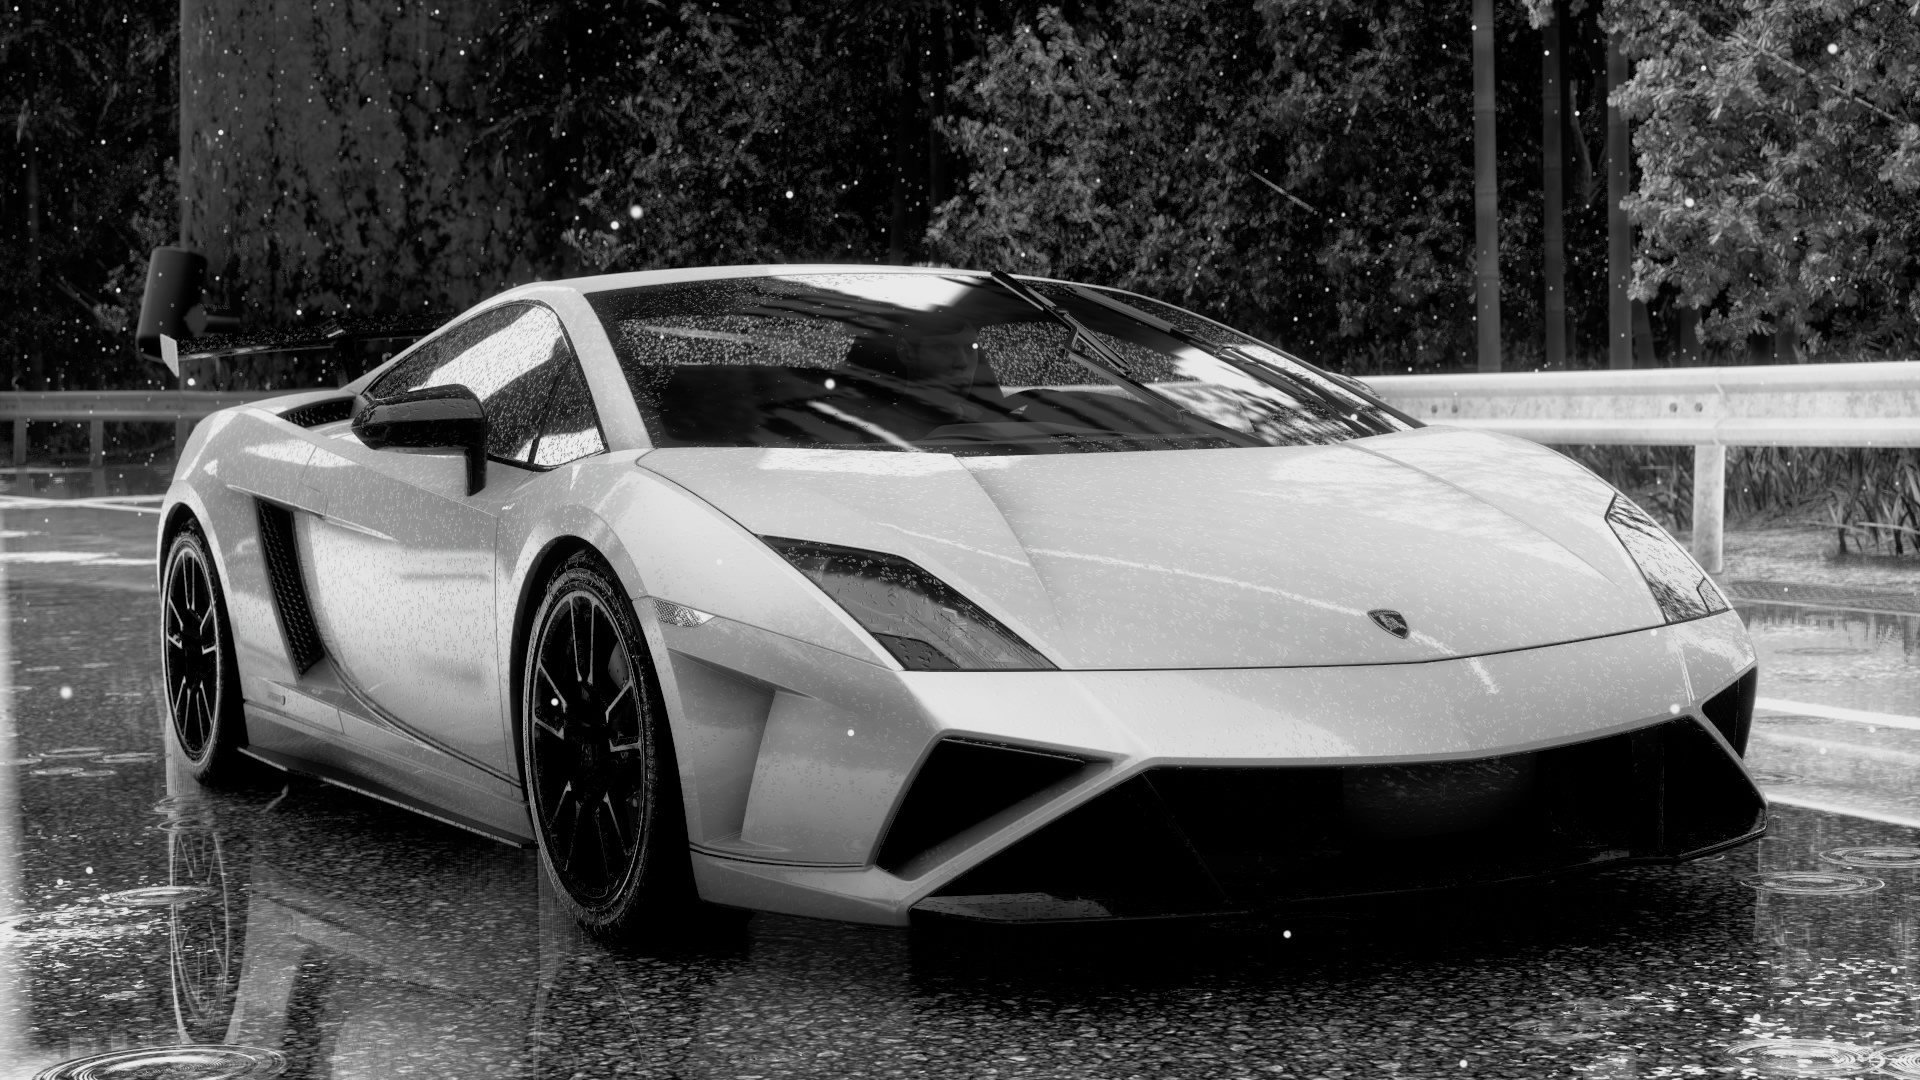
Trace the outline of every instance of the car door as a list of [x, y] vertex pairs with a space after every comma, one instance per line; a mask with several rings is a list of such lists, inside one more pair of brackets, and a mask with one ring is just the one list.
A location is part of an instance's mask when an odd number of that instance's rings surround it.
[[[556, 314], [542, 304], [520, 303], [488, 309], [426, 343], [367, 388], [373, 398], [438, 385], [465, 385], [479, 398], [488, 419], [486, 483], [469, 495], [464, 455], [457, 450], [369, 449], [345, 426], [317, 450], [308, 467], [309, 483], [324, 503], [306, 537], [316, 620], [326, 648], [354, 696], [374, 707], [371, 719], [499, 776], [512, 779], [514, 756], [507, 742], [496, 623], [496, 534], [500, 516], [520, 488], [551, 466], [537, 452], [555, 383], [580, 384], [577, 363]], [[598, 441], [589, 401], [588, 434]]]

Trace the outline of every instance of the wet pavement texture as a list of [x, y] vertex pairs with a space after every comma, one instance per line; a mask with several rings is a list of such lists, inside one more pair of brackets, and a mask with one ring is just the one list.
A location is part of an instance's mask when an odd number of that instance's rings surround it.
[[[1777, 802], [1767, 840], [1683, 867], [1638, 869], [1516, 888], [1397, 899], [1265, 922], [908, 932], [764, 915], [734, 926], [694, 928], [656, 949], [611, 949], [578, 933], [543, 887], [535, 856], [315, 783], [268, 773], [237, 791], [200, 790], [164, 756], [150, 514], [103, 502], [47, 507], [21, 500], [45, 491], [0, 483], [0, 703], [0, 978], [0, 1078], [31, 1077], [61, 1061], [119, 1054], [59, 1075], [528, 1078], [1033, 1077], [1433, 1077], [1920, 1076], [1920, 832], [1904, 814], [1920, 761], [1920, 731], [1825, 714], [1920, 714], [1920, 616], [1741, 601], [1762, 657], [1761, 699], [1775, 704], [1757, 720], [1751, 764]], [[73, 479], [86, 499], [134, 494], [138, 480]], [[170, 1046], [168, 1064], [134, 1065], [131, 1050]], [[1814, 790], [1829, 809], [1784, 802]]]

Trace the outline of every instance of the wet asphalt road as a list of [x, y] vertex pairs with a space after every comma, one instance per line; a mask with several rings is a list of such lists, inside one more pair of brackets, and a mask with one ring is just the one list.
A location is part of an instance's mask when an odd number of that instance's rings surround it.
[[[1752, 762], [1776, 797], [1851, 811], [1776, 804], [1770, 839], [1712, 860], [1483, 893], [1385, 902], [1309, 921], [1169, 927], [1090, 927], [965, 934], [888, 931], [766, 915], [651, 953], [613, 951], [580, 936], [543, 891], [534, 856], [312, 783], [267, 776], [243, 791], [201, 792], [163, 756], [150, 514], [69, 506], [0, 503], [0, 703], [0, 938], [0, 1078], [23, 1077], [81, 1055], [186, 1042], [234, 1043], [279, 1051], [288, 1077], [1068, 1077], [1639, 1077], [1764, 1075], [1729, 1049], [1760, 1038], [1821, 1040], [1800, 1053], [1834, 1070], [1787, 1075], [1920, 1075], [1920, 865], [1845, 866], [1844, 848], [1920, 848], [1905, 807], [1920, 759], [1920, 731], [1781, 708], [1759, 722]], [[1899, 715], [1920, 713], [1920, 621], [1910, 616], [1748, 604], [1763, 659], [1762, 698]], [[1755, 873], [1816, 875], [1769, 879], [1818, 893], [1769, 892], [1742, 882]], [[137, 1078], [202, 1076], [184, 1067], [103, 1073]], [[1884, 851], [1852, 854], [1856, 864], [1904, 860]]]

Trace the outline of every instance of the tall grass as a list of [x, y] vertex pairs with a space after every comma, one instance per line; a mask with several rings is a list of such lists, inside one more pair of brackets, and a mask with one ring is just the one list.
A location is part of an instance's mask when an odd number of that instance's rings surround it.
[[[1833, 528], [1841, 553], [1856, 548], [1920, 554], [1920, 449], [1904, 448], [1731, 447], [1727, 455], [1726, 511], [1729, 522], [1753, 525], [1815, 524]], [[1693, 452], [1692, 447], [1578, 446], [1558, 448], [1618, 487], [1672, 530], [1691, 529]]]

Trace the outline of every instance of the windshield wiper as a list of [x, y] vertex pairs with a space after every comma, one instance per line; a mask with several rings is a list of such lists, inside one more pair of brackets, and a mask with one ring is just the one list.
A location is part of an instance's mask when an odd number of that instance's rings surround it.
[[994, 281], [1066, 327], [1072, 333], [1067, 350], [1068, 358], [1095, 375], [1118, 384], [1138, 396], [1143, 404], [1174, 416], [1196, 421], [1226, 433], [1231, 440], [1243, 446], [1260, 445], [1257, 440], [1193, 411], [1154, 391], [1125, 374], [1125, 361], [1115, 350], [1099, 339], [1076, 317], [1029, 285], [1003, 271], [995, 270], [990, 273]]

